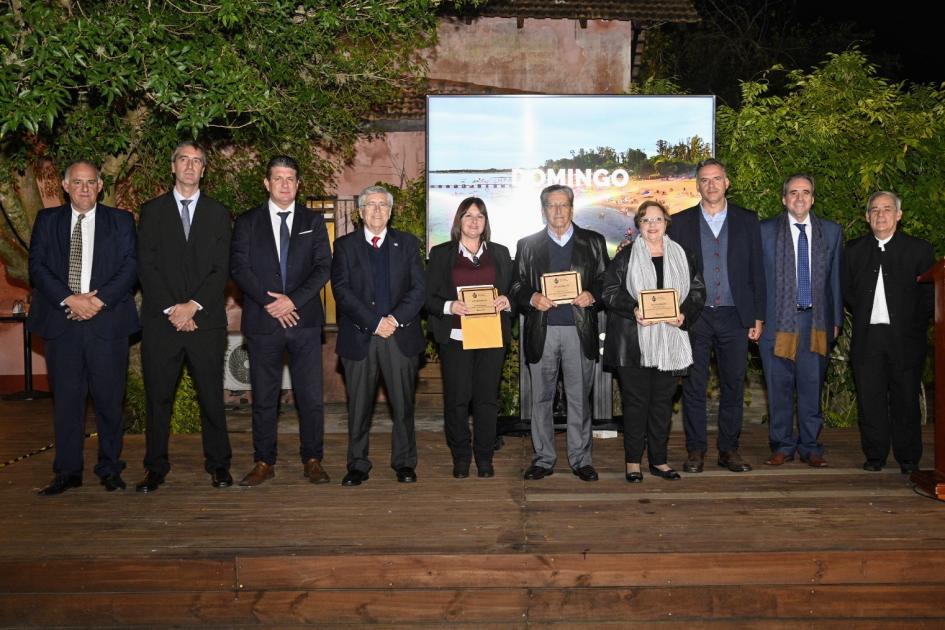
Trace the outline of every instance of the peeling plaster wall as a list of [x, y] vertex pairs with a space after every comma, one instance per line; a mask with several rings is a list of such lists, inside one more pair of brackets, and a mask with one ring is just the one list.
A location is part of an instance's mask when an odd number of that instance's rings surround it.
[[443, 21], [438, 29], [439, 44], [428, 56], [430, 78], [466, 82], [533, 92], [571, 94], [606, 94], [623, 93], [631, 83], [631, 23], [615, 21], [587, 21], [587, 28], [582, 29], [577, 20], [527, 19], [520, 30], [514, 18], [480, 18], [468, 25], [460, 20]]

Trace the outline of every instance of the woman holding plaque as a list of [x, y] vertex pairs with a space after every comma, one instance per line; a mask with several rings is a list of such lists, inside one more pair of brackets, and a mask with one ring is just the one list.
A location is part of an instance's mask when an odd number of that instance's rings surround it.
[[602, 294], [607, 311], [607, 329], [604, 348], [604, 365], [615, 367], [619, 379], [623, 410], [626, 480], [634, 484], [642, 481], [641, 463], [643, 452], [647, 451], [650, 473], [668, 481], [681, 478], [667, 463], [667, 448], [672, 412], [672, 401], [678, 381], [692, 362], [692, 354], [686, 329], [698, 318], [705, 301], [705, 288], [701, 273], [697, 272], [692, 257], [665, 234], [671, 220], [668, 210], [659, 202], [650, 200], [642, 203], [633, 219], [639, 235], [617, 254], [606, 270]]
[[[505, 246], [491, 242], [487, 209], [482, 199], [470, 196], [460, 203], [453, 220], [450, 241], [431, 248], [427, 267], [426, 300], [429, 327], [438, 345], [444, 385], [444, 414], [445, 436], [453, 458], [453, 476], [458, 479], [468, 478], [471, 460], [474, 455], [479, 477], [494, 477], [493, 454], [495, 449], [499, 386], [505, 351], [510, 339], [511, 323], [510, 301], [507, 296], [512, 277], [512, 265], [509, 251]], [[491, 341], [478, 334], [473, 344], [472, 328], [464, 323], [483, 313], [494, 320], [497, 312], [502, 334], [495, 330]], [[469, 427], [470, 404], [472, 408], [474, 432]], [[473, 345], [476, 349], [463, 349]], [[467, 338], [464, 343], [464, 326]]]

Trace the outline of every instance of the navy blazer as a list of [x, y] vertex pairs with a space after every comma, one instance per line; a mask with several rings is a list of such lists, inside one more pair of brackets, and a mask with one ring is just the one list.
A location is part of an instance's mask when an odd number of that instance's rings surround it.
[[[824, 294], [820, 296], [812, 295], [814, 307], [826, 309], [826, 320], [828, 344], [834, 340], [834, 327], [842, 328], [844, 318], [841, 280], [842, 270], [842, 229], [838, 224], [828, 220], [820, 219], [826, 246], [826, 262]], [[776, 244], [781, 218], [780, 214], [761, 222], [761, 229], [763, 256], [766, 282], [769, 288], [765, 321], [766, 321], [761, 340], [773, 342], [777, 331], [777, 281], [778, 271], [775, 259]]]
[[[137, 279], [136, 235], [133, 215], [126, 211], [98, 204], [95, 213], [95, 228], [90, 290], [97, 290], [97, 296], [106, 306], [88, 322], [101, 338], [115, 338], [126, 337], [140, 330], [133, 294]], [[29, 273], [33, 290], [27, 326], [30, 331], [46, 339], [56, 338], [78, 323], [68, 319], [62, 301], [73, 293], [68, 286], [72, 211], [70, 203], [57, 207], [44, 209], [37, 215], [32, 232], [29, 254]]]
[[319, 293], [329, 278], [331, 265], [331, 251], [323, 215], [296, 202], [290, 237], [287, 265], [287, 276], [284, 288], [268, 204], [268, 201], [238, 217], [234, 226], [230, 254], [230, 271], [233, 279], [243, 292], [241, 327], [244, 333], [272, 333], [281, 328], [281, 324], [265, 310], [265, 306], [275, 300], [267, 292], [284, 293], [292, 300], [300, 317], [297, 326], [302, 327], [322, 327], [325, 320]]
[[[426, 308], [428, 315], [428, 327], [437, 343], [449, 343], [453, 324], [453, 315], [444, 315], [443, 310], [445, 302], [457, 299], [456, 287], [453, 282], [453, 268], [459, 254], [457, 241], [450, 241], [434, 246], [430, 251], [427, 269], [427, 289]], [[505, 246], [497, 243], [487, 242], [486, 247], [495, 264], [496, 272], [495, 286], [499, 295], [508, 296], [512, 280], [512, 264], [509, 251]], [[511, 330], [512, 312], [502, 310], [500, 314], [503, 342], [507, 346], [511, 338]]]
[[[368, 249], [362, 226], [354, 231], [336, 240], [331, 269], [331, 280], [338, 311], [338, 335], [335, 352], [343, 358], [357, 360], [366, 359], [370, 340], [381, 319], [375, 312], [373, 278]], [[390, 314], [398, 321], [400, 326], [393, 336], [403, 354], [408, 357], [419, 355], [426, 347], [420, 323], [420, 314], [425, 302], [425, 280], [418, 239], [411, 234], [388, 227], [387, 234], [390, 259], [390, 296], [392, 307]]]
[[[756, 213], [728, 202], [726, 223], [729, 231], [728, 263], [729, 282], [735, 307], [743, 327], [748, 328], [755, 326], [755, 320], [765, 320], [766, 292], [759, 221]], [[704, 262], [702, 257], [701, 224], [702, 210], [700, 204], [672, 215], [667, 235], [694, 256], [697, 271], [704, 276]]]
[[145, 328], [153, 326], [170, 331], [174, 330], [163, 310], [176, 304], [193, 300], [203, 307], [195, 313], [193, 318], [199, 329], [225, 328], [227, 324], [224, 289], [228, 278], [229, 252], [231, 233], [231, 217], [227, 208], [201, 191], [194, 210], [189, 239], [185, 238], [178, 206], [172, 191], [146, 202], [141, 208], [139, 220], [139, 275], [143, 296], [141, 314]]

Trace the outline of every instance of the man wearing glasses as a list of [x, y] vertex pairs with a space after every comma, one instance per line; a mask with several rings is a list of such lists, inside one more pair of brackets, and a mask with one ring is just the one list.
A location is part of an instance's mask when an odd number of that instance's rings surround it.
[[341, 483], [345, 486], [359, 486], [368, 479], [372, 464], [369, 458], [369, 434], [379, 374], [384, 378], [393, 418], [391, 465], [400, 483], [416, 482], [417, 451], [414, 430], [414, 394], [419, 357], [426, 345], [420, 323], [420, 313], [425, 301], [425, 278], [420, 256], [420, 243], [413, 235], [388, 227], [393, 204], [393, 196], [383, 186], [369, 186], [358, 196], [358, 204], [363, 226], [336, 240], [331, 272], [331, 280], [338, 311], [338, 335], [336, 349], [343, 365], [348, 399], [348, 434], [347, 473]]
[[[518, 241], [510, 296], [525, 317], [524, 334], [524, 351], [531, 388], [531, 432], [535, 453], [532, 464], [524, 473], [524, 479], [538, 480], [553, 474], [556, 457], [554, 434], [553, 404], [559, 369], [562, 373], [567, 403], [567, 432], [568, 460], [573, 473], [584, 481], [597, 481], [598, 475], [592, 464], [592, 424], [590, 396], [593, 383], [594, 364], [599, 356], [597, 314], [604, 271], [609, 261], [604, 237], [596, 232], [580, 228], [572, 222], [574, 194], [570, 187], [552, 184], [541, 192], [541, 206], [546, 229]], [[552, 301], [542, 290], [542, 274], [577, 271], [582, 289], [570, 302]]]

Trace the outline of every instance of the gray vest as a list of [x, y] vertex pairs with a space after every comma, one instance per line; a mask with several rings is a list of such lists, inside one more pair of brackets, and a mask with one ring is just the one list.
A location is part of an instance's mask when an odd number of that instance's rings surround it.
[[699, 217], [704, 279], [707, 293], [705, 303], [707, 307], [734, 306], [734, 302], [731, 292], [728, 269], [728, 248], [729, 240], [728, 219], [725, 220], [717, 238], [700, 212]]

